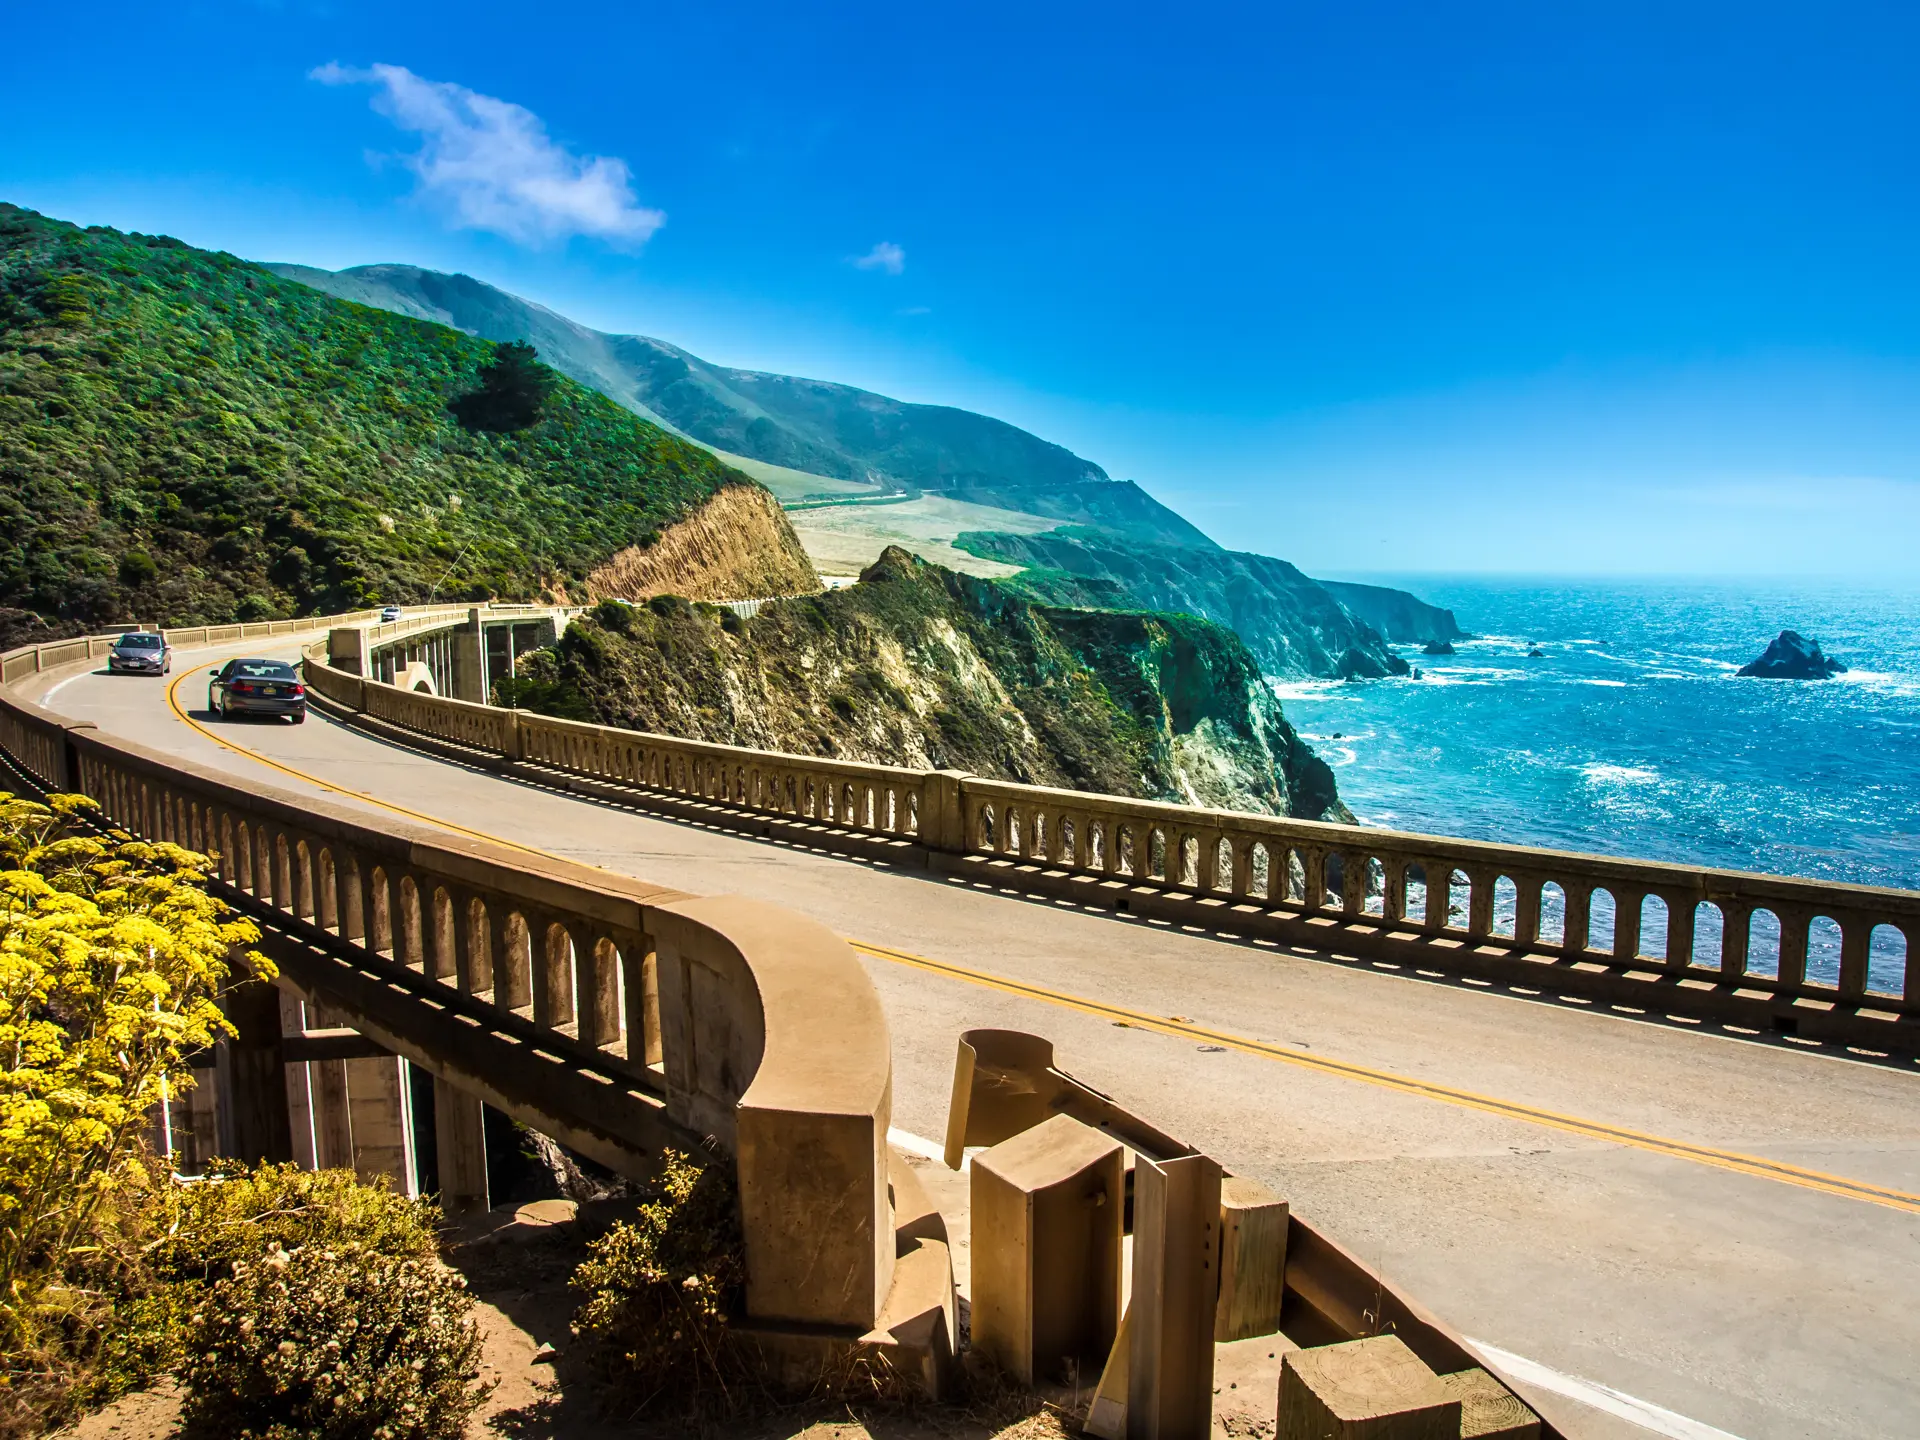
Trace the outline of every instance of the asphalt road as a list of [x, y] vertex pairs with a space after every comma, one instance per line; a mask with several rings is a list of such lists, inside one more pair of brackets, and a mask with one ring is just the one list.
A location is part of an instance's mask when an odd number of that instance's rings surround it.
[[[865, 955], [893, 1026], [896, 1125], [928, 1138], [942, 1135], [957, 1032], [981, 1024], [1036, 1031], [1054, 1039], [1063, 1066], [1244, 1172], [1257, 1176], [1469, 1337], [1654, 1407], [1645, 1421], [1662, 1434], [1709, 1440], [1716, 1429], [1752, 1440], [1916, 1436], [1920, 1421], [1920, 1070], [1407, 977], [1283, 949], [1253, 947], [755, 840], [551, 793], [394, 748], [313, 714], [306, 725], [210, 723], [204, 711], [206, 664], [232, 649], [179, 655], [181, 719], [158, 680], [86, 673], [42, 682], [58, 711], [275, 788], [390, 806], [694, 892], [753, 895], [810, 914], [853, 939], [959, 966], [963, 977]], [[1596, 1139], [1594, 1123], [1717, 1152], [1758, 1157], [1894, 1192], [1868, 1200], [1673, 1153], [1674, 1146]], [[1112, 1021], [1109, 1004], [1274, 1047], [1266, 1054]], [[1646, 1434], [1602, 1412], [1531, 1392], [1572, 1434]], [[1517, 1118], [1502, 1105], [1533, 1107], [1579, 1122], [1571, 1128]], [[1394, 1076], [1498, 1102], [1411, 1094]], [[1313, 1067], [1321, 1059], [1358, 1067], [1351, 1075]]]

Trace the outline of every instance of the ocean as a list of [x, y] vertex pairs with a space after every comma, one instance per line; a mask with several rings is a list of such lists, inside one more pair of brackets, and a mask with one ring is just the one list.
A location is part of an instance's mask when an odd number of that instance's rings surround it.
[[[1358, 682], [1271, 682], [1296, 728], [1335, 769], [1342, 796], [1363, 823], [1403, 830], [1920, 890], [1920, 592], [1835, 586], [1595, 580], [1481, 579], [1412, 575], [1364, 579], [1399, 587], [1454, 611], [1460, 626], [1480, 637], [1439, 658], [1398, 646], [1424, 678]], [[1850, 670], [1824, 683], [1738, 679], [1734, 673], [1789, 627], [1815, 640]], [[1833, 947], [1816, 935], [1808, 973], [1830, 979]], [[1888, 981], [1898, 958], [1877, 942], [1874, 981]]]

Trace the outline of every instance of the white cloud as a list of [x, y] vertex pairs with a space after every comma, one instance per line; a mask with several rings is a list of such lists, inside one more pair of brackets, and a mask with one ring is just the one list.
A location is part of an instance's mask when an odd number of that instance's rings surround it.
[[625, 161], [614, 157], [574, 155], [551, 139], [539, 117], [523, 107], [446, 82], [429, 81], [400, 66], [377, 64], [363, 70], [330, 63], [310, 71], [310, 78], [327, 85], [370, 84], [379, 87], [372, 106], [399, 127], [424, 137], [419, 151], [403, 159], [418, 178], [421, 192], [448, 209], [456, 226], [491, 231], [523, 244], [536, 245], [584, 234], [629, 246], [642, 245], [666, 220], [663, 212], [638, 205]]
[[903, 247], [889, 241], [880, 241], [866, 255], [850, 258], [850, 263], [861, 270], [878, 270], [890, 275], [899, 275], [904, 272], [906, 256]]

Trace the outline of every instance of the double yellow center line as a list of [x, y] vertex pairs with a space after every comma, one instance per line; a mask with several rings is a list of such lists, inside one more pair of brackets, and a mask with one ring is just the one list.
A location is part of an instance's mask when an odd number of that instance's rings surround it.
[[[1210, 1044], [1335, 1077], [1588, 1138], [1919, 1215], [1920, 1195], [1751, 1155], [1691, 1143], [1457, 1088], [1118, 1005], [847, 937], [854, 949], [875, 959], [1168, 1036]], [[219, 745], [282, 774], [404, 817], [542, 858], [565, 859], [555, 853], [350, 790], [260, 754], [195, 720], [180, 703], [176, 692], [190, 675], [182, 674], [167, 688], [167, 701], [178, 719]]]

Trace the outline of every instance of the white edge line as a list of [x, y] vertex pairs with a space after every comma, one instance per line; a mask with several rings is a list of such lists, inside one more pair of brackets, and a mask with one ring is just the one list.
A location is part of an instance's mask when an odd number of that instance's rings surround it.
[[50, 702], [62, 689], [78, 680], [100, 673], [89, 670], [78, 673], [58, 682], [39, 697], [36, 703], [42, 708], [50, 708]]
[[1734, 1434], [1683, 1416], [1598, 1383], [1572, 1377], [1479, 1340], [1468, 1338], [1466, 1343], [1512, 1379], [1568, 1398], [1673, 1440], [1740, 1440]]

